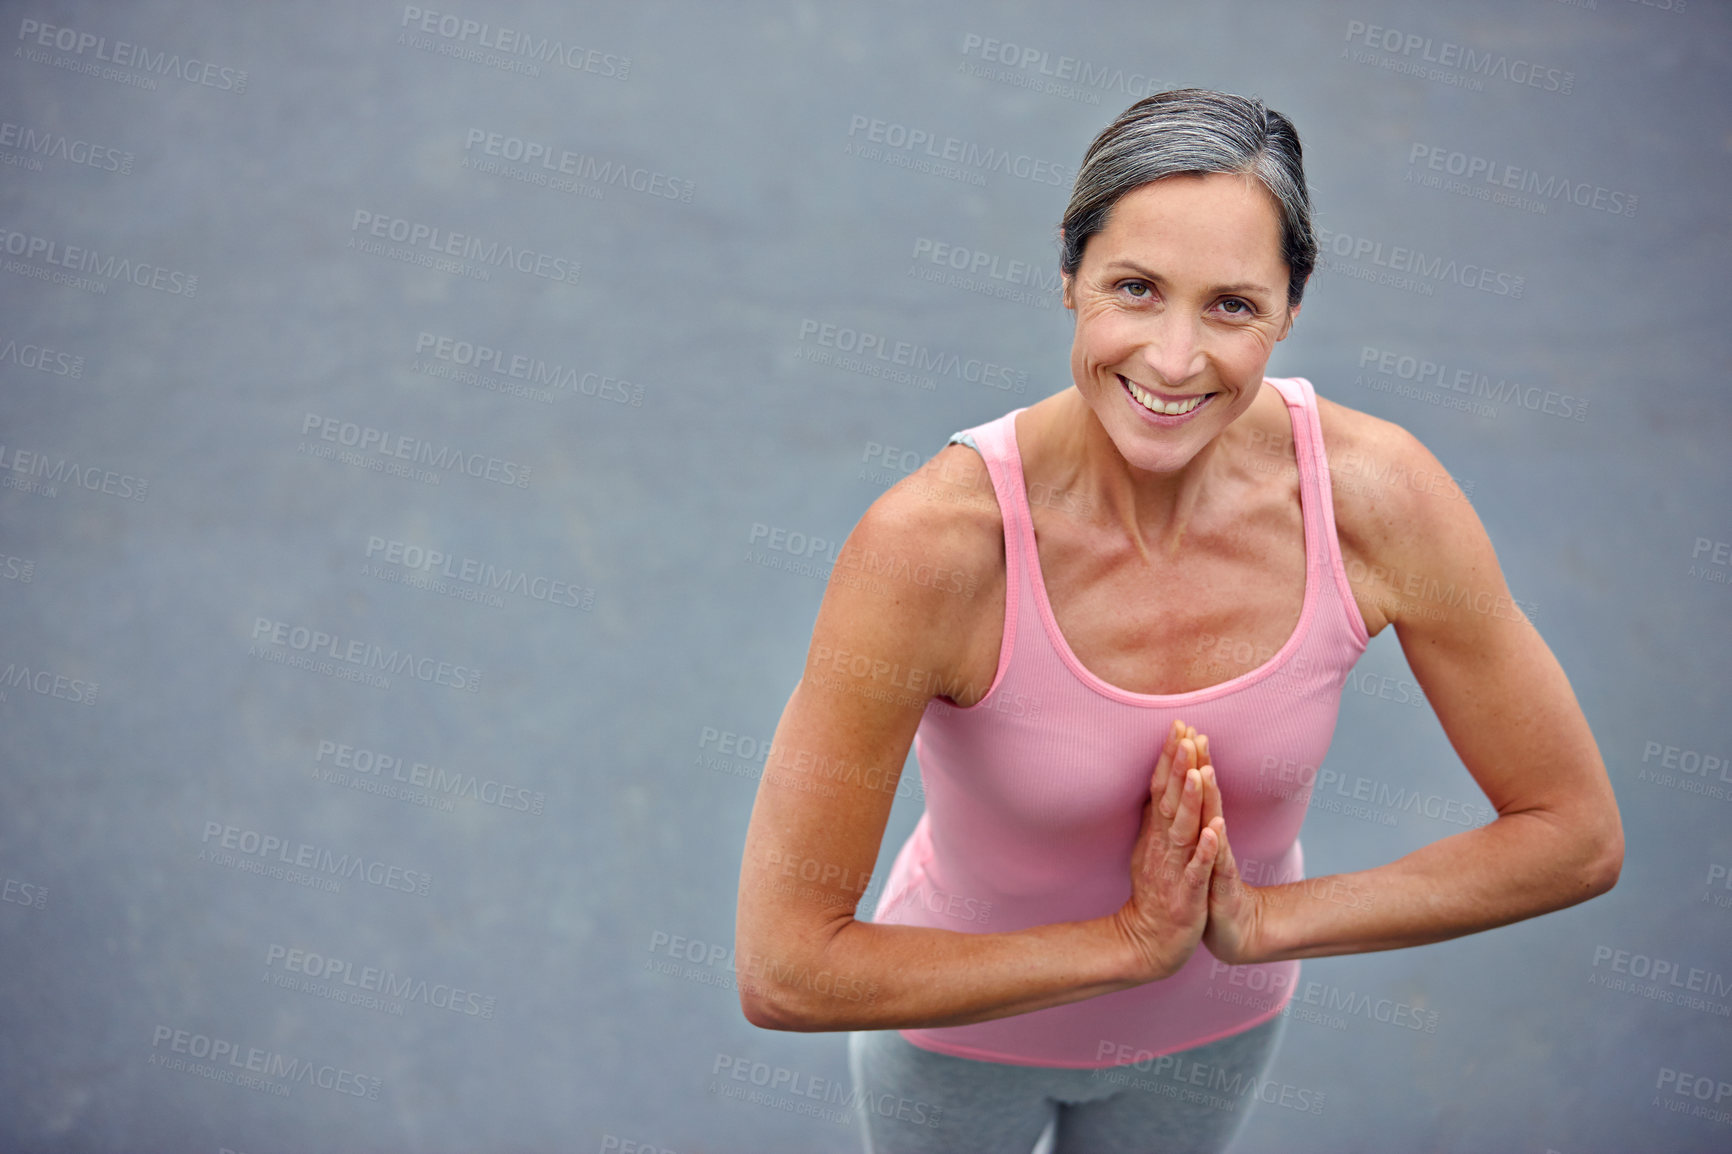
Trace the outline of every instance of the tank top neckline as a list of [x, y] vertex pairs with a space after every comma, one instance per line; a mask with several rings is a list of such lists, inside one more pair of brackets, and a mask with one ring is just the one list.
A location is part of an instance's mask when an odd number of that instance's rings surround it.
[[[1319, 520], [1309, 502], [1316, 494], [1310, 429], [1300, 424], [1309, 419], [1302, 393], [1297, 399], [1272, 378], [1263, 378], [1283, 399], [1293, 432], [1305, 555], [1305, 582], [1300, 617], [1284, 644], [1265, 663], [1225, 681], [1173, 694], [1141, 694], [1109, 683], [1088, 669], [1075, 654], [1060, 630], [1051, 606], [1041, 567], [1016, 433], [1016, 417], [1027, 405], [1001, 416], [1000, 459], [1007, 468], [1005, 486], [1015, 504], [1016, 558], [1007, 546], [1007, 564], [1015, 564], [1028, 581], [1033, 603], [1054, 652], [1081, 683], [1101, 696], [1126, 704], [1150, 709], [1194, 705], [1249, 688], [1277, 672], [1301, 648], [1316, 615], [1323, 574], [1321, 564], [1330, 555], [1314, 523]], [[1008, 667], [1014, 622], [1009, 610], [1009, 585], [1019, 575], [1007, 574], [1007, 609], [1003, 655], [993, 684], [977, 706], [996, 691]]]

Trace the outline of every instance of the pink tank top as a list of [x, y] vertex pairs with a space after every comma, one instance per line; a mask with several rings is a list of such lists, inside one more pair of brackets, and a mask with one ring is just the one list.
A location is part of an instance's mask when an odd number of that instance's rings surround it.
[[[897, 856], [872, 920], [968, 932], [1001, 932], [1110, 914], [1130, 896], [1129, 863], [1148, 783], [1166, 733], [1176, 715], [1208, 736], [1231, 843], [1246, 882], [1266, 886], [1304, 877], [1299, 835], [1313, 782], [1330, 744], [1346, 675], [1369, 641], [1341, 562], [1314, 391], [1305, 378], [1265, 379], [1284, 398], [1293, 424], [1307, 560], [1303, 608], [1293, 635], [1267, 661], [1226, 682], [1182, 694], [1150, 695], [1124, 691], [1097, 678], [1074, 656], [1055, 622], [1041, 575], [1014, 426], [1017, 410], [970, 430], [989, 472], [1003, 517], [1007, 570], [1006, 606], [999, 664], [987, 695], [967, 709], [932, 699], [913, 740], [925, 787], [926, 811]], [[1247, 1030], [1281, 1012], [1296, 989], [1298, 960], [1229, 968], [1200, 946], [1182, 969], [1167, 979], [1069, 1004], [970, 1025], [900, 1031], [916, 1046], [952, 1055], [1015, 1064], [1097, 1069], [1162, 1055]]]

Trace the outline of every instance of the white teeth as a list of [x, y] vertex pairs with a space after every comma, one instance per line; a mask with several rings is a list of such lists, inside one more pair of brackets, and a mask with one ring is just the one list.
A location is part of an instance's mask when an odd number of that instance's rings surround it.
[[1127, 379], [1122, 378], [1135, 399], [1147, 409], [1165, 415], [1183, 415], [1193, 410], [1206, 399], [1206, 395], [1175, 402], [1164, 402]]

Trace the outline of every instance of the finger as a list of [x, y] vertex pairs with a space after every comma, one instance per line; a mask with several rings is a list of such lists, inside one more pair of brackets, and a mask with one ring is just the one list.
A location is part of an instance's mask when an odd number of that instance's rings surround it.
[[1206, 735], [1198, 734], [1195, 739], [1198, 750], [1200, 765], [1212, 765], [1209, 752], [1209, 741]]
[[1195, 746], [1187, 736], [1179, 741], [1166, 789], [1159, 804], [1162, 818], [1171, 821], [1176, 813], [1184, 786], [1186, 774], [1198, 764], [1195, 759]]
[[1205, 764], [1200, 769], [1203, 785], [1201, 820], [1201, 825], [1208, 826], [1217, 818], [1224, 820], [1224, 808], [1214, 770], [1211, 765]]
[[1203, 832], [1214, 834], [1218, 839], [1218, 845], [1211, 882], [1212, 892], [1223, 898], [1236, 897], [1238, 889], [1243, 883], [1238, 871], [1237, 864], [1225, 831], [1224, 819], [1217, 819], [1217, 823]]
[[1218, 839], [1219, 849], [1217, 854], [1216, 869], [1217, 876], [1221, 876], [1236, 882], [1239, 878], [1237, 866], [1226, 831], [1224, 818], [1217, 817], [1208, 829]]
[[1153, 822], [1154, 801], [1151, 799], [1144, 802], [1142, 824], [1133, 856], [1133, 868], [1140, 876], [1151, 876], [1157, 864], [1158, 856], [1165, 850], [1153, 835], [1154, 831]]
[[1184, 775], [1182, 788], [1173, 820], [1169, 827], [1170, 844], [1175, 846], [1190, 847], [1197, 841], [1201, 827], [1200, 820], [1202, 787], [1200, 771], [1190, 768]]
[[1197, 845], [1185, 870], [1185, 884], [1194, 891], [1199, 888], [1204, 888], [1212, 884], [1212, 873], [1218, 864], [1221, 843], [1212, 829], [1204, 829], [1198, 839]]
[[1151, 782], [1151, 796], [1158, 798], [1164, 795], [1169, 781], [1170, 771], [1178, 750], [1178, 742], [1182, 735], [1182, 724], [1175, 720], [1164, 741]]

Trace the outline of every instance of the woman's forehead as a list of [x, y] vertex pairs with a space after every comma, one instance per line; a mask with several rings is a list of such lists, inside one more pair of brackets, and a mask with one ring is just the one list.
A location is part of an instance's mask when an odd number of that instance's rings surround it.
[[1284, 280], [1279, 211], [1274, 197], [1251, 175], [1210, 173], [1173, 176], [1133, 188], [1115, 202], [1102, 230], [1090, 239], [1087, 255], [1099, 261], [1136, 260], [1224, 263], [1236, 266], [1243, 275]]

